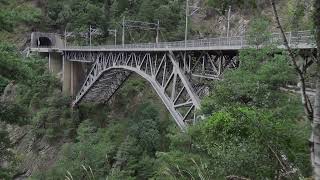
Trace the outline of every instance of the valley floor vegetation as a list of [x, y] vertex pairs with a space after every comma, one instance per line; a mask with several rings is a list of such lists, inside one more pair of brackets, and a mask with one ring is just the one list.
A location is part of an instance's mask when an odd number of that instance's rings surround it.
[[[107, 105], [85, 104], [73, 110], [69, 107], [73, 99], [61, 93], [61, 81], [47, 71], [47, 59], [36, 55], [26, 58], [21, 55], [17, 46], [18, 37], [24, 37], [20, 31], [30, 32], [34, 30], [62, 32], [66, 29], [76, 32], [86, 31], [89, 25], [103, 30], [103, 35], [94, 38], [94, 43], [114, 42], [112, 37], [106, 33], [109, 28], [117, 28], [123, 16], [131, 15], [131, 18], [153, 22], [160, 19], [163, 40], [182, 40], [184, 32], [184, 1], [178, 0], [171, 1], [167, 0], [106, 0], [76, 0], [18, 1], [0, 0], [0, 127], [0, 179], [11, 179], [23, 171], [20, 166], [26, 157], [18, 151], [10, 140], [10, 133], [6, 126], [27, 127], [34, 136], [35, 141], [45, 141], [52, 145], [61, 144], [56, 160], [52, 166], [32, 174], [30, 179], [106, 179], [110, 180], [177, 179], [182, 180], [197, 179], [201, 180], [222, 179], [237, 177], [252, 179], [299, 179], [312, 176], [312, 171], [308, 138], [311, 133], [310, 122], [306, 120], [299, 94], [284, 91], [283, 87], [298, 84], [297, 75], [290, 63], [287, 53], [272, 46], [261, 48], [244, 49], [239, 52], [240, 67], [226, 72], [222, 81], [215, 81], [210, 84], [211, 88], [209, 95], [202, 101], [201, 108], [198, 113], [204, 115], [204, 119], [184, 132], [180, 131], [159, 99], [148, 83], [136, 75], [132, 76]], [[238, 8], [252, 9], [258, 13], [260, 5], [266, 6], [264, 1], [207, 0], [207, 6], [218, 8], [220, 14], [224, 14], [226, 8], [233, 3]], [[256, 16], [248, 29], [248, 34], [261, 37], [249, 40], [260, 45], [269, 35], [270, 18]], [[289, 16], [295, 17], [295, 23], [287, 23], [287, 29], [298, 30], [296, 23], [305, 23], [305, 27], [310, 27], [311, 22], [305, 20], [304, 6], [299, 6], [296, 10], [293, 1], [288, 1], [289, 9], [294, 9]], [[135, 31], [128, 37], [127, 42], [149, 42], [155, 35], [148, 31], [141, 36], [142, 31]], [[85, 39], [76, 37], [69, 42], [81, 45], [87, 44]], [[198, 34], [190, 27], [190, 35]], [[38, 4], [36, 9], [31, 3]]]
[[[88, 104], [81, 106], [79, 110], [71, 112], [70, 105], [71, 99], [63, 95], [60, 91], [61, 87], [58, 80], [47, 72], [44, 60], [34, 57], [21, 61], [13, 47], [2, 44], [0, 62], [2, 91], [7, 84], [13, 83], [16, 87], [17, 95], [12, 99], [2, 99], [0, 115], [2, 122], [23, 125], [32, 125], [32, 131], [40, 138], [46, 137], [52, 144], [60, 138], [70, 139], [63, 146], [56, 165], [47, 171], [34, 174], [31, 179], [62, 179], [67, 177], [75, 179], [98, 179], [102, 178], [117, 179], [218, 179], [233, 175], [243, 177], [255, 179], [281, 177], [306, 177], [311, 175], [309, 151], [307, 146], [310, 129], [308, 122], [304, 120], [300, 101], [297, 95], [281, 91], [279, 87], [295, 83], [295, 75], [293, 69], [289, 67], [286, 55], [280, 51], [271, 47], [260, 49], [247, 49], [240, 52], [241, 67], [226, 73], [222, 82], [212, 84], [212, 91], [202, 104], [201, 113], [206, 115], [206, 119], [189, 128], [186, 133], [180, 132], [153, 92], [150, 92], [148, 83], [134, 76], [118, 94], [112, 108], [107, 106]], [[1, 134], [2, 157], [11, 158], [14, 163], [15, 156], [10, 147], [6, 132], [2, 129]], [[3, 171], [2, 177], [9, 177], [14, 174], [14, 169], [18, 162]]]

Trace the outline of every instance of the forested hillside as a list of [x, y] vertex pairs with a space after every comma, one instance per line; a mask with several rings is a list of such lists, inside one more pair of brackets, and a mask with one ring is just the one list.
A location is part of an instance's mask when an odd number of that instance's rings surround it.
[[[113, 36], [107, 32], [111, 29], [121, 30], [121, 22], [124, 16], [128, 19], [151, 22], [160, 22], [160, 41], [183, 40], [185, 27], [185, 1], [179, 0], [6, 0], [0, 0], [0, 168], [0, 179], [113, 179], [117, 180], [138, 179], [199, 179], [203, 180], [220, 179], [303, 179], [312, 177], [312, 168], [309, 145], [311, 126], [304, 112], [300, 94], [285, 89], [289, 85], [296, 86], [300, 80], [286, 50], [277, 48], [271, 44], [262, 48], [252, 48], [244, 49], [239, 52], [240, 67], [226, 72], [221, 81], [211, 81], [209, 95], [203, 100], [199, 112], [203, 119], [183, 132], [176, 125], [170, 114], [148, 82], [137, 75], [132, 75], [124, 85], [107, 104], [83, 104], [77, 109], [70, 108], [73, 97], [66, 96], [62, 91], [61, 79], [48, 72], [48, 60], [37, 54], [26, 57], [21, 53], [30, 43], [30, 32], [35, 31], [43, 31], [60, 33], [69, 32], [88, 32], [90, 26], [102, 30], [102, 34], [93, 37], [93, 44], [113, 44]], [[199, 6], [200, 10], [189, 18], [189, 39], [224, 36], [226, 31], [227, 11], [231, 5], [231, 35], [247, 34], [256, 37], [267, 37], [277, 29], [269, 0], [191, 0], [190, 5]], [[286, 31], [309, 30], [313, 28], [313, 1], [307, 0], [277, 1], [281, 22]], [[126, 42], [154, 42], [155, 32], [136, 29], [128, 31]], [[313, 64], [306, 70], [306, 81], [314, 88], [315, 68]], [[89, 39], [75, 35], [67, 41], [71, 44], [87, 45]]]

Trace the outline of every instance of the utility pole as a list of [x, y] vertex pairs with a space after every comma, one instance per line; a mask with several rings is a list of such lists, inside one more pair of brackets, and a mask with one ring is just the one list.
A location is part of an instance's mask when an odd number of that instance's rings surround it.
[[125, 17], [123, 17], [122, 26], [122, 46], [124, 46], [125, 40]]
[[[185, 18], [185, 24], [186, 22], [185, 27], [185, 47], [187, 47], [188, 33], [188, 23], [189, 19], [188, 18], [194, 14], [199, 10], [200, 10], [200, 8], [196, 6], [189, 6], [189, 0], [186, 0]], [[189, 12], [190, 10], [191, 7], [192, 9], [191, 13]]]
[[117, 41], [117, 29], [108, 29], [109, 34], [111, 32], [112, 32], [114, 36], [114, 45], [116, 45]]
[[65, 26], [64, 37], [64, 45], [66, 49], [67, 46], [67, 31]]
[[89, 35], [89, 42], [90, 48], [91, 50], [92, 42], [92, 33], [91, 35], [92, 28], [90, 24]]
[[160, 43], [159, 42], [159, 37], [160, 23], [158, 19], [157, 23], [156, 32], [156, 44]]
[[114, 32], [115, 40], [114, 44], [116, 45], [117, 43], [117, 30], [115, 28]]
[[228, 15], [228, 17], [227, 22], [228, 20], [227, 25], [227, 37], [229, 37], [230, 23], [231, 10], [231, 6], [229, 6]]
[[189, 0], [186, 0], [186, 4], [185, 17], [185, 24], [186, 22], [185, 27], [185, 49], [187, 46], [187, 40], [188, 36], [187, 38], [188, 34], [188, 23], [189, 9]]

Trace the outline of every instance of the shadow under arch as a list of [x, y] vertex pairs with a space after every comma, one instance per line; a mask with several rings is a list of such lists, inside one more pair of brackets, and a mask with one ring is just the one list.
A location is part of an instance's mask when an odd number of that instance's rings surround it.
[[[163, 91], [163, 89], [160, 84], [159, 84], [151, 78], [153, 77], [148, 74], [135, 68], [127, 66], [114, 66], [101, 71], [101, 72], [99, 76], [95, 81], [96, 83], [99, 79], [99, 78], [103, 76], [103, 74], [110, 72], [114, 70], [119, 70], [137, 74], [138, 75], [148, 82], [155, 91], [160, 98], [163, 103], [175, 120], [177, 124], [181, 129], [185, 129], [186, 127], [186, 125], [181, 118], [181, 116], [171, 104], [170, 99], [170, 98], [165, 95]], [[91, 92], [89, 91], [91, 90], [87, 91], [81, 96], [85, 96], [87, 93]]]

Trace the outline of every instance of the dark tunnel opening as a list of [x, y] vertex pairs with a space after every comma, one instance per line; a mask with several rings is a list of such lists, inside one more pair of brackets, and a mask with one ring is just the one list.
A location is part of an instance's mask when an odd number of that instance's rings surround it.
[[37, 44], [39, 46], [52, 46], [52, 44], [51, 40], [47, 37], [39, 37]]

